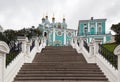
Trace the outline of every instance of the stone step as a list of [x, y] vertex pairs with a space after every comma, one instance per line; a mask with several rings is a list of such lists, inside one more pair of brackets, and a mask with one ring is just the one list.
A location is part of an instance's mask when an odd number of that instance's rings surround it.
[[62, 81], [69, 82], [78, 82], [76, 81], [83, 82], [108, 82], [108, 80], [100, 69], [96, 64], [92, 63], [87, 63], [87, 62], [82, 54], [78, 54], [75, 49], [74, 49], [70, 46], [60, 46], [58, 47], [46, 46], [42, 51], [41, 53], [37, 53], [32, 63], [26, 63], [24, 64], [15, 78], [15, 82], [51, 82], [64, 82]]
[[33, 61], [34, 62], [76, 62], [74, 61], [79, 62], [86, 63], [86, 61], [82, 54], [76, 54], [78, 55], [74, 54], [73, 55], [67, 54], [69, 55], [63, 54], [58, 54], [60, 55], [56, 54], [53, 54], [55, 55], [51, 54], [49, 55], [42, 53], [41, 54], [37, 54]]
[[102, 74], [50, 74], [52, 73], [48, 74], [50, 73], [46, 74], [35, 74], [31, 73], [33, 74], [27, 73], [23, 73], [25, 74], [20, 74], [16, 76], [19, 77], [106, 77]]
[[84, 74], [82, 75], [87, 74], [85, 75], [90, 74], [94, 74], [92, 75], [97, 74], [102, 74], [103, 76], [103, 73], [99, 70], [91, 70], [87, 71], [89, 70], [85, 71], [80, 70], [78, 71], [57, 71], [53, 70], [55, 71], [51, 71], [45, 70], [47, 71], [34, 70], [22, 70], [17, 74]]
[[42, 76], [44, 77], [16, 77], [15, 79], [16, 81], [19, 80], [23, 81], [28, 80], [40, 80], [38, 81], [43, 80], [77, 80], [82, 81], [80, 80], [92, 81], [90, 80], [97, 81], [107, 81], [107, 78], [103, 77], [75, 77], [77, 76], [73, 77], [46, 77]]
[[55, 71], [60, 72], [58, 71], [63, 72], [73, 72], [86, 71], [91, 71], [96, 72], [100, 72], [102, 71], [98, 68], [94, 69], [89, 69], [89, 70], [84, 68], [82, 69], [59, 69], [61, 68], [55, 69], [56, 68], [52, 69], [46, 69], [48, 68], [39, 69], [35, 69], [31, 68], [29, 69], [23, 68], [19, 71], [36, 71], [34, 72], [39, 71], [43, 71], [44, 72], [45, 71], [50, 72], [48, 71], [52, 72], [50, 71], [57, 72]]
[[42, 62], [44, 63], [37, 63], [27, 64], [23, 65], [22, 69], [23, 68], [30, 69], [28, 68], [32, 69], [39, 68], [37, 69], [44, 68], [57, 68], [55, 69], [59, 68], [70, 69], [74, 69], [72, 68], [76, 69], [74, 68], [85, 69], [96, 69], [99, 67], [94, 64], [85, 64], [75, 63], [77, 64], [73, 63], [46, 63]]

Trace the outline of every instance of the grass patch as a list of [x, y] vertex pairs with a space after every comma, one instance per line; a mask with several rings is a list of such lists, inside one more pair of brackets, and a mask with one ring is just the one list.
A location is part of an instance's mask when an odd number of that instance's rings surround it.
[[114, 52], [114, 49], [120, 44], [114, 43], [106, 43], [108, 44], [103, 44], [104, 47], [111, 52]]

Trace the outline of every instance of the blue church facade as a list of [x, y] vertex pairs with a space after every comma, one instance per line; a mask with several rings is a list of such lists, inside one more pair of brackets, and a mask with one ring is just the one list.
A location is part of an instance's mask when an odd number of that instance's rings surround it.
[[92, 16], [90, 20], [79, 20], [78, 29], [78, 35], [77, 33], [78, 37], [86, 37], [87, 38], [87, 42], [92, 42], [90, 41], [94, 38], [102, 38], [103, 39], [103, 43], [109, 42], [111, 39], [111, 33], [106, 34], [106, 19], [93, 19], [93, 18]]
[[67, 25], [66, 20], [67, 19], [63, 18], [62, 22], [56, 22], [54, 17], [52, 18], [52, 22], [49, 21], [48, 17], [47, 15], [44, 19], [44, 17], [42, 18], [42, 22], [43, 23], [39, 24], [38, 29], [42, 30], [42, 32], [43, 36], [47, 38], [47, 45], [50, 46], [65, 46], [70, 45], [70, 42], [72, 38], [76, 35], [76, 30], [71, 29], [67, 29]]

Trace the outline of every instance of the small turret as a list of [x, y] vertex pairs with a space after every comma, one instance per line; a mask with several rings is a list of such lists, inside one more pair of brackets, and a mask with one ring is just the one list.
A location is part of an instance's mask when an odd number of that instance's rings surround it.
[[46, 19], [48, 19], [48, 16], [46, 14]]
[[62, 28], [63, 27], [65, 29], [67, 29], [67, 26], [65, 18], [63, 18]]
[[45, 22], [45, 18], [43, 16], [42, 21], [43, 24]]
[[65, 23], [65, 18], [63, 18], [63, 23]]
[[52, 21], [52, 23], [55, 23], [55, 18], [53, 16]]
[[91, 20], [95, 19], [93, 18], [95, 17], [91, 17]]

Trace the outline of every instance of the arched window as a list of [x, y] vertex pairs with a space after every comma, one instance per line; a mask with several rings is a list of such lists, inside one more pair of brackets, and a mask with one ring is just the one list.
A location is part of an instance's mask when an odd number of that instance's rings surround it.
[[44, 37], [47, 37], [47, 32], [44, 32]]
[[101, 34], [102, 30], [102, 23], [100, 21], [97, 25], [98, 28], [97, 29], [98, 34]]

